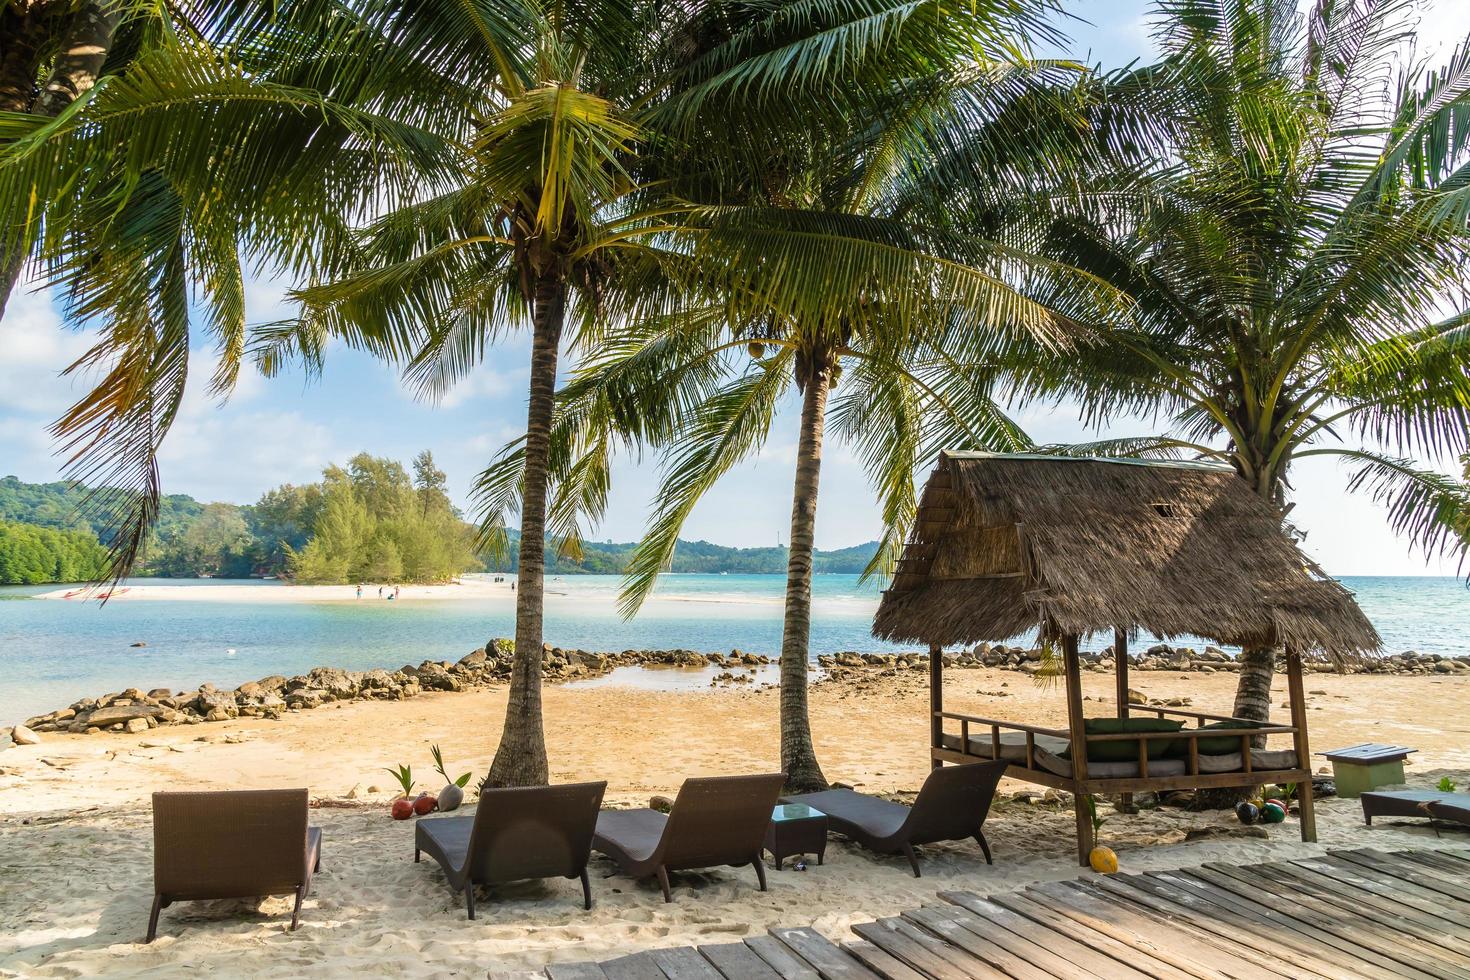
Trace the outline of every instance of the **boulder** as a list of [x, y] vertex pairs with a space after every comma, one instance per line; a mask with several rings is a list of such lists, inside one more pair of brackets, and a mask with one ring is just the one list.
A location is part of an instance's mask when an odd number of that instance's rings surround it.
[[364, 691], [388, 691], [399, 687], [394, 675], [383, 669], [373, 669], [363, 672], [359, 688]]
[[433, 662], [427, 662], [418, 669], [415, 679], [422, 688], [431, 690], [459, 691], [462, 686], [460, 681], [441, 665]]
[[86, 726], [91, 727], [107, 728], [115, 724], [121, 724], [125, 726], [132, 721], [141, 720], [146, 730], [147, 719], [160, 715], [165, 709], [160, 706], [148, 704], [101, 707], [88, 715], [85, 720]]
[[285, 697], [285, 701], [288, 707], [299, 709], [313, 709], [318, 707], [328, 699], [326, 692], [310, 688], [291, 690]]
[[[207, 720], [223, 720], [238, 717], [239, 711], [235, 698], [232, 693], [221, 692], [208, 685], [208, 690], [201, 690], [192, 703], [193, 710]], [[92, 724], [103, 724], [95, 720], [95, 714]]]
[[147, 696], [151, 699], [159, 699], [171, 697], [172, 691], [168, 688], [156, 688], [150, 690]]
[[135, 734], [147, 731], [149, 728], [149, 718], [145, 717], [134, 717], [124, 723], [124, 728], [126, 732]]
[[18, 745], [36, 745], [41, 743], [41, 737], [25, 725], [16, 725], [10, 732], [11, 739]]
[[319, 667], [310, 671], [307, 676], [308, 687], [326, 692], [332, 699], [343, 700], [352, 698], [357, 692], [358, 685], [347, 671], [329, 667]]
[[459, 660], [459, 665], [468, 668], [474, 668], [483, 666], [488, 659], [485, 650], [481, 649], [476, 649]]

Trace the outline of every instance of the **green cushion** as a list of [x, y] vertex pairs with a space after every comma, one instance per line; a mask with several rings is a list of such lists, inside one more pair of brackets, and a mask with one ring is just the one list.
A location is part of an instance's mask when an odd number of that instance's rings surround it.
[[[1198, 738], [1198, 753], [1206, 755], [1224, 755], [1240, 751], [1241, 741], [1240, 736], [1221, 736]], [[1220, 721], [1203, 725], [1193, 731], [1253, 729], [1272, 726], [1268, 723], [1245, 721]], [[1176, 756], [1186, 756], [1188, 752], [1188, 739], [1179, 739], [1171, 745], [1170, 754]]]
[[[1180, 720], [1151, 717], [1130, 718], [1085, 718], [1084, 729], [1087, 734], [1115, 734], [1145, 732], [1178, 732], [1184, 724]], [[1088, 743], [1088, 761], [1106, 762], [1136, 761], [1140, 754], [1138, 741], [1120, 740], [1106, 742]], [[1148, 741], [1148, 757], [1152, 759], [1162, 758], [1177, 740], [1156, 739]]]

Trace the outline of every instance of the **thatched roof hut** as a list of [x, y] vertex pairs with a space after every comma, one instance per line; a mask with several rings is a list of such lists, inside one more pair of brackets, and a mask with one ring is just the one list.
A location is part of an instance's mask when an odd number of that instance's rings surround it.
[[956, 452], [943, 454], [925, 488], [911, 539], [879, 608], [873, 631], [879, 638], [943, 646], [1009, 639], [1039, 626], [1051, 637], [1140, 628], [1165, 638], [1189, 634], [1240, 647], [1290, 645], [1301, 654], [1341, 658], [1377, 651], [1381, 639], [1346, 590], [1313, 565], [1284, 530], [1279, 515], [1226, 465]]

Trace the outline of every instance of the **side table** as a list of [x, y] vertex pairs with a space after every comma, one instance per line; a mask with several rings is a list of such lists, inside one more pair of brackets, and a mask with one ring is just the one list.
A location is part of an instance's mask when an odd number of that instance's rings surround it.
[[780, 871], [785, 857], [804, 854], [816, 854], [818, 866], [822, 864], [827, 840], [828, 818], [824, 813], [804, 804], [782, 804], [774, 807], [771, 821], [767, 829], [764, 846], [775, 861], [775, 868]]
[[1418, 750], [1402, 746], [1367, 743], [1321, 753], [1332, 763], [1337, 796], [1347, 798], [1357, 798], [1362, 793], [1382, 786], [1403, 784], [1405, 778], [1403, 762], [1407, 755]]

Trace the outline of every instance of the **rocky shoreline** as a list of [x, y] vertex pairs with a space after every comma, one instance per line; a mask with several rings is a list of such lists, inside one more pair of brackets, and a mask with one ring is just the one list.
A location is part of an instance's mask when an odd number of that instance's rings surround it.
[[[242, 717], [269, 719], [335, 702], [408, 699], [426, 691], [458, 691], [507, 683], [513, 660], [513, 644], [507, 640], [495, 640], [456, 661], [426, 661], [394, 670], [351, 671], [323, 666], [292, 678], [274, 674], [227, 691], [206, 683], [193, 692], [132, 688], [94, 698], [83, 698], [64, 709], [37, 716], [10, 730], [0, 728], [0, 742], [24, 743], [46, 733], [143, 732], [156, 727], [226, 721]], [[772, 657], [735, 650], [728, 653], [703, 653], [687, 649], [595, 652], [547, 646], [543, 663], [545, 680], [553, 683], [602, 676], [621, 666], [722, 668], [710, 686], [748, 685], [756, 668], [773, 664]], [[1129, 657], [1130, 670], [1210, 673], [1237, 670], [1233, 656], [1214, 646], [1201, 650], [1157, 644]], [[927, 653], [885, 654], [845, 652], [817, 657], [825, 681], [891, 675], [903, 670], [928, 670]], [[1046, 658], [1040, 649], [982, 643], [969, 650], [943, 655], [946, 668], [1011, 670], [1032, 676], [1046, 669]], [[1408, 651], [1345, 666], [1346, 673], [1444, 676], [1470, 673], [1470, 656], [1452, 657]], [[1080, 655], [1085, 670], [1104, 673], [1115, 670], [1110, 648]], [[1307, 663], [1308, 672], [1329, 673], [1339, 670], [1329, 663]]]
[[[274, 674], [226, 691], [206, 682], [193, 692], [176, 692], [166, 687], [144, 691], [137, 688], [79, 700], [64, 709], [34, 717], [12, 730], [0, 729], [0, 742], [8, 735], [19, 744], [41, 733], [97, 734], [105, 731], [140, 733], [156, 727], [226, 721], [242, 717], [276, 720], [288, 712], [310, 710], [332, 702], [409, 699], [425, 691], [459, 691], [508, 682], [513, 661], [513, 643], [508, 640], [495, 640], [454, 662], [428, 660], [394, 670], [351, 671], [323, 666], [292, 678]], [[734, 650], [727, 654], [677, 650], [627, 650], [619, 653], [570, 650], [547, 646], [542, 669], [547, 681], [556, 682], [598, 677], [624, 666], [707, 668], [724, 668], [712, 684], [747, 684], [754, 669], [772, 663], [769, 657]]]
[[[1408, 651], [1344, 665], [1341, 669], [1328, 662], [1306, 662], [1303, 669], [1309, 673], [1387, 674], [1396, 675], [1445, 675], [1470, 674], [1470, 656], [1451, 657]], [[1239, 667], [1233, 655], [1212, 645], [1198, 651], [1190, 647], [1156, 644], [1129, 656], [1129, 671], [1235, 672]], [[1041, 649], [981, 643], [970, 650], [943, 654], [945, 667], [1010, 670], [1032, 675], [1046, 670], [1046, 657]], [[834, 679], [865, 671], [928, 670], [928, 653], [888, 654], [860, 654], [851, 652], [817, 656], [817, 663]], [[1115, 671], [1115, 659], [1111, 647], [1079, 654], [1083, 670], [1104, 673]], [[1284, 658], [1278, 658], [1277, 669], [1285, 669]]]

